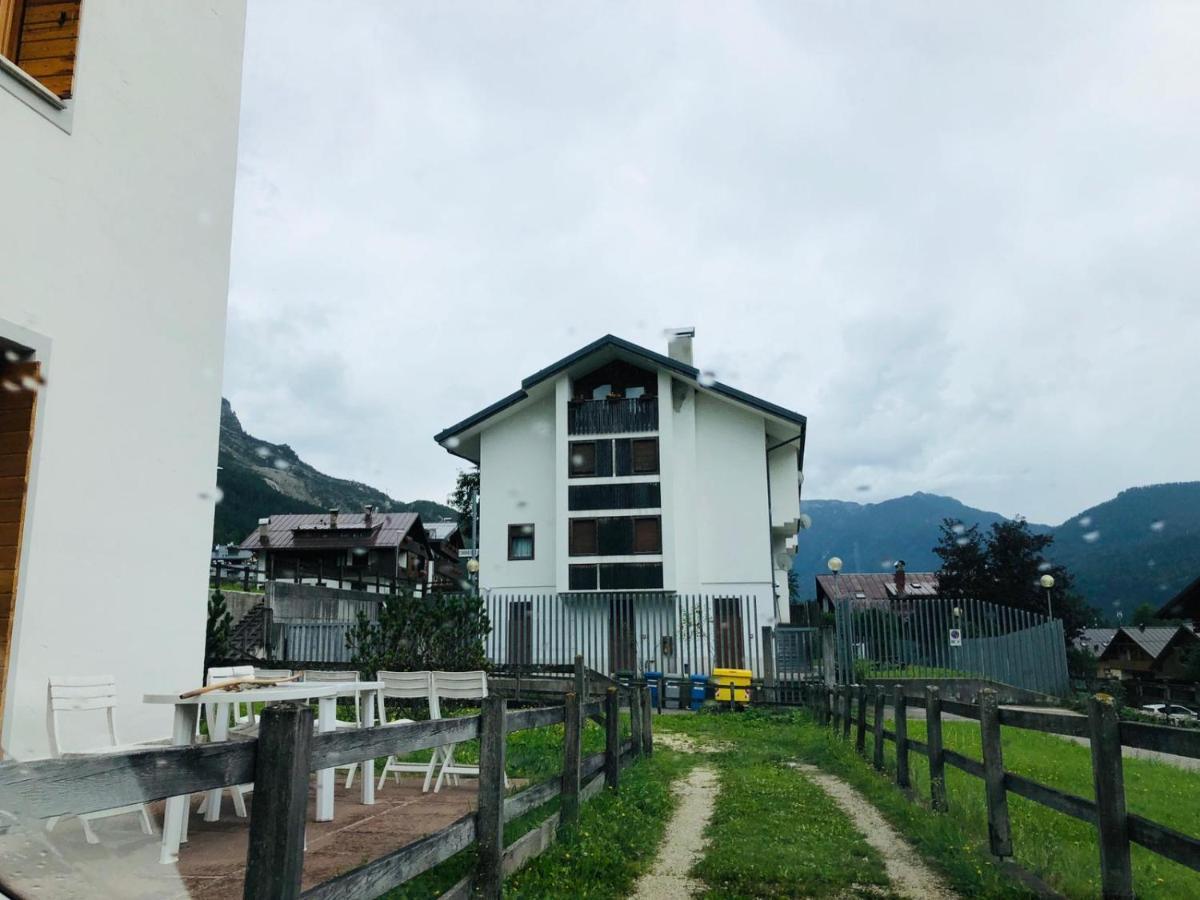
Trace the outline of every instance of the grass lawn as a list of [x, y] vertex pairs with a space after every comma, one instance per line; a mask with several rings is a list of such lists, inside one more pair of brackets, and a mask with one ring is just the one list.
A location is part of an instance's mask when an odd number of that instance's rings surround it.
[[[869, 762], [873, 743], [868, 730], [867, 759], [860, 758], [849, 744], [810, 722], [805, 713], [751, 713], [662, 718], [662, 726], [747, 747], [779, 761], [799, 759], [814, 763], [846, 780], [866, 796], [962, 896], [1019, 897], [1027, 894], [992, 864], [988, 852], [983, 782], [948, 766], [946, 784], [951, 811], [943, 816], [928, 809], [928, 769], [924, 756], [909, 754], [915, 803], [894, 785], [894, 743], [885, 743], [886, 776], [875, 772]], [[1099, 894], [1099, 857], [1093, 827], [1011, 794], [1009, 800], [1017, 862], [1069, 897], [1093, 897]], [[1200, 835], [1200, 773], [1146, 760], [1126, 759], [1124, 765], [1128, 809], [1188, 834]], [[1006, 769], [1087, 798], [1093, 798], [1089, 749], [1054, 736], [1005, 727], [1001, 730]], [[1140, 898], [1200, 897], [1200, 874], [1134, 846], [1134, 886]], [[977, 723], [946, 721], [943, 726], [945, 746], [976, 759], [981, 758]], [[925, 722], [909, 720], [910, 736], [924, 740]]]

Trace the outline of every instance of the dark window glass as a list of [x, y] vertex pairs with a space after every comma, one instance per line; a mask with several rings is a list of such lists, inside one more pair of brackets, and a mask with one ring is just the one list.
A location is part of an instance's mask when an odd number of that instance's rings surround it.
[[661, 589], [663, 582], [662, 563], [618, 563], [616, 564], [600, 564], [599, 569], [599, 586], [601, 590], [618, 590]]
[[571, 556], [594, 555], [598, 553], [598, 532], [596, 519], [570, 519], [569, 552]]
[[639, 517], [634, 520], [634, 530], [633, 553], [662, 553], [661, 525], [659, 517]]
[[659, 447], [657, 438], [649, 438], [647, 439], [636, 439], [632, 441], [632, 474], [654, 474], [659, 472]]
[[581, 485], [568, 486], [568, 510], [579, 511], [609, 509], [653, 509], [661, 507], [661, 491], [659, 482], [650, 483]]
[[633, 537], [632, 530], [632, 519], [628, 517], [599, 518], [598, 536], [599, 554], [609, 556], [631, 554]]
[[569, 462], [569, 469], [571, 477], [591, 476], [596, 475], [596, 469], [597, 447], [596, 442], [571, 442], [569, 446], [570, 457]]
[[614, 441], [615, 460], [614, 473], [619, 476], [629, 475], [633, 473], [632, 464], [631, 442], [630, 439], [618, 439]]
[[534, 525], [530, 524], [508, 525], [508, 560], [534, 560]]
[[569, 590], [597, 590], [597, 565], [569, 565]]

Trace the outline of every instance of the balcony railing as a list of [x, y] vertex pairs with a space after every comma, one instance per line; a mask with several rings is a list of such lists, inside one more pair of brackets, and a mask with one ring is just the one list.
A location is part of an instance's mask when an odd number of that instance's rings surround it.
[[568, 403], [568, 431], [569, 435], [618, 434], [656, 431], [658, 427], [658, 408], [657, 397], [650, 397], [573, 401]]

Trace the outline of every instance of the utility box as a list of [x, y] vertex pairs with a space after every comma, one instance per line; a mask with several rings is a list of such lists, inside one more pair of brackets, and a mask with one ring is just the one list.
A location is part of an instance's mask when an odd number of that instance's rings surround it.
[[713, 673], [713, 680], [717, 687], [714, 699], [719, 702], [729, 703], [732, 690], [734, 702], [749, 703], [749, 691], [752, 675], [752, 670], [724, 668], [714, 668]]

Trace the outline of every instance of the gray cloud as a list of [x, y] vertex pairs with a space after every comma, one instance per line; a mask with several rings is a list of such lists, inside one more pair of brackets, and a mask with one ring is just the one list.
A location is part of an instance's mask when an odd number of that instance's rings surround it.
[[457, 465], [430, 441], [433, 433], [515, 388], [521, 377], [607, 331], [658, 348], [665, 325], [696, 324], [699, 362], [735, 385], [810, 415], [806, 495], [877, 499], [919, 489], [952, 493], [967, 502], [1054, 522], [1133, 483], [1199, 478], [1197, 252], [1200, 224], [1200, 57], [1200, 8], [1190, 4], [569, 4], [351, 4], [334, 20], [320, 3], [254, 0], [248, 24], [226, 389], [249, 430], [292, 445], [318, 467], [373, 483], [401, 498], [444, 496]]

